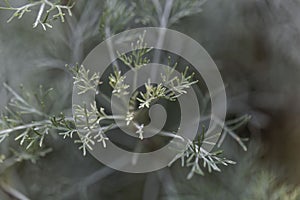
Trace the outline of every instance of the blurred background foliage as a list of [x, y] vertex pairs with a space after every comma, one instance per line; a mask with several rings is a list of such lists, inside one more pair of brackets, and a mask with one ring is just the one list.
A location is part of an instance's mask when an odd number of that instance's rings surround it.
[[[210, 54], [219, 68], [227, 86], [228, 106], [228, 117], [250, 114], [252, 118], [248, 125], [238, 131], [238, 135], [249, 137], [248, 151], [244, 152], [235, 142], [228, 138], [223, 145], [227, 156], [238, 163], [233, 166], [223, 168], [221, 173], [207, 173], [203, 176], [195, 176], [190, 180], [186, 180], [187, 169], [182, 168], [178, 163], [169, 168], [146, 174], [129, 174], [115, 171], [102, 165], [88, 154], [85, 158], [71, 139], [64, 140], [55, 135], [45, 143], [53, 149], [40, 157], [25, 156], [22, 149], [14, 140], [5, 140], [0, 146], [0, 154], [7, 157], [0, 156], [0, 200], [23, 199], [87, 199], [219, 199], [277, 199], [300, 199], [300, 192], [297, 186], [300, 182], [299, 136], [300, 90], [299, 84], [300, 64], [298, 53], [300, 49], [300, 3], [296, 0], [250, 0], [246, 1], [234, 0], [230, 1], [212, 0], [205, 2], [194, 0], [165, 0], [108, 1], [91, 0], [77, 1], [72, 9], [73, 17], [66, 16], [66, 22], [53, 21], [53, 27], [45, 32], [41, 27], [31, 28], [35, 15], [30, 13], [20, 20], [14, 20], [7, 25], [6, 20], [12, 14], [7, 11], [0, 11], [0, 82], [17, 89], [21, 83], [32, 92], [41, 85], [54, 88], [54, 93], [50, 101], [50, 113], [57, 114], [61, 112], [71, 113], [72, 78], [65, 68], [65, 64], [73, 64], [82, 62], [88, 52], [105, 38], [126, 29], [144, 26], [161, 26], [177, 30], [197, 40]], [[11, 96], [4, 87], [0, 87], [0, 104], [3, 109]]]

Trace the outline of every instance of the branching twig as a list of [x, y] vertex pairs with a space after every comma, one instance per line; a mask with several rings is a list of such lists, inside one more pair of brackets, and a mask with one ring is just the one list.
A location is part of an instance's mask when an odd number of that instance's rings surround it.
[[[21, 19], [25, 13], [31, 12], [34, 8], [38, 7], [39, 9], [34, 23], [33, 24], [33, 28], [35, 28], [40, 24], [45, 31], [48, 26], [48, 28], [52, 28], [52, 26], [49, 21], [58, 18], [60, 18], [61, 22], [65, 22], [65, 13], [62, 11], [65, 10], [68, 12], [69, 16], [73, 16], [71, 10], [74, 5], [74, 3], [70, 5], [64, 5], [57, 3], [53, 3], [47, 0], [40, 0], [38, 1], [34, 1], [36, 2], [29, 1], [29, 3], [19, 7], [12, 7], [6, 0], [7, 7], [0, 7], [0, 10], [7, 10], [15, 12], [11, 15], [11, 16], [7, 21], [8, 23], [12, 21], [15, 18]], [[56, 9], [57, 13], [58, 14], [53, 14], [53, 13]]]

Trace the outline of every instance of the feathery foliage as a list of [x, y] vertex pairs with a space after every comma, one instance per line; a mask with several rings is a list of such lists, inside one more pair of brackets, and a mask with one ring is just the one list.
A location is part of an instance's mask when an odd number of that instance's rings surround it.
[[75, 3], [71, 3], [71, 0], [66, 3], [65, 5], [59, 2], [53, 2], [46, 0], [32, 1], [28, 1], [28, 3], [24, 5], [20, 5], [19, 7], [13, 7], [9, 1], [10, 0], [4, 0], [6, 6], [4, 7], [0, 7], [0, 10], [5, 10], [12, 11], [13, 13], [9, 19], [7, 21], [8, 23], [12, 21], [12, 20], [16, 18], [20, 19], [25, 15], [23, 14], [28, 13], [32, 11], [33, 9], [38, 8], [38, 12], [36, 16], [36, 18], [33, 24], [33, 28], [36, 28], [40, 24], [45, 31], [48, 28], [52, 28], [51, 21], [56, 19], [60, 19], [62, 23], [63, 22], [65, 21], [65, 11], [70, 15], [68, 16], [72, 16], [72, 12], [71, 10]]
[[[114, 119], [123, 120], [126, 126], [133, 126], [141, 141], [144, 137], [144, 124], [139, 122], [137, 118], [142, 109], [149, 109], [153, 102], [161, 98], [173, 101], [182, 95], [186, 94], [186, 90], [193, 85], [197, 83], [197, 80], [193, 80], [193, 74], [188, 74], [188, 67], [186, 67], [179, 77], [173, 75], [177, 63], [172, 68], [161, 75], [162, 82], [155, 85], [151, 84], [150, 78], [145, 85], [145, 91], [133, 95], [132, 102], [138, 102], [138, 106], [133, 109], [124, 116], [107, 115], [103, 107], [98, 108], [95, 101], [89, 105], [84, 104], [84, 106], [74, 105], [74, 117], [67, 117], [62, 113], [57, 116], [50, 116], [46, 113], [34, 107], [19, 94], [7, 85], [4, 86], [12, 93], [13, 97], [7, 109], [7, 113], [3, 115], [1, 122], [2, 127], [0, 133], [1, 137], [1, 141], [12, 134], [16, 134], [15, 139], [20, 142], [20, 145], [26, 145], [27, 150], [36, 145], [42, 147], [45, 139], [49, 134], [54, 132], [64, 138], [73, 138], [75, 133], [79, 138], [74, 140], [85, 156], [88, 150], [92, 150], [94, 145], [100, 142], [105, 149], [109, 140], [106, 135], [107, 131], [117, 128]], [[184, 152], [179, 152], [174, 161], [180, 158], [182, 159], [183, 166], [191, 167], [191, 171], [188, 176], [189, 179], [195, 174], [204, 174], [200, 167], [199, 162], [203, 162], [203, 167], [207, 167], [209, 172], [213, 170], [220, 171], [218, 164], [226, 165], [235, 163], [227, 159], [220, 157], [220, 152], [208, 153], [201, 146], [203, 141], [198, 140], [194, 141], [188, 141], [189, 145]], [[72, 73], [74, 78], [74, 84], [78, 90], [78, 95], [82, 95], [89, 91], [97, 92], [100, 78], [98, 73], [91, 74], [84, 66], [75, 65], [74, 67], [66, 66]], [[132, 69], [136, 72], [151, 61], [146, 55], [152, 50], [144, 42], [144, 36], [140, 36], [130, 54], [126, 54], [120, 55], [120, 59], [124, 64]], [[130, 87], [123, 82], [127, 78], [114, 66], [113, 71], [109, 76], [109, 84], [112, 89], [112, 94], [122, 98], [129, 93], [126, 90]], [[232, 132], [247, 121], [248, 117], [242, 117], [228, 122], [223, 134], [229, 134], [241, 144], [239, 137]], [[51, 89], [35, 97], [40, 106], [45, 107], [46, 98], [50, 93]], [[25, 115], [32, 115], [35, 120], [29, 122], [21, 118]], [[175, 138], [176, 137], [172, 132], [164, 134]], [[105, 120], [110, 122], [105, 125], [100, 124]]]
[[[133, 126], [135, 132], [140, 139], [144, 138], [144, 124], [139, 121], [140, 113], [145, 109], [149, 109], [153, 103], [160, 99], [165, 99], [169, 101], [174, 101], [182, 95], [186, 94], [188, 89], [199, 81], [194, 80], [194, 74], [189, 72], [189, 66], [178, 76], [173, 76], [178, 64], [171, 65], [172, 58], [170, 56], [168, 65], [171, 69], [161, 75], [161, 83], [152, 84], [150, 79], [144, 84], [145, 91], [137, 91], [130, 98], [130, 109], [125, 116], [108, 115], [103, 107], [98, 108], [95, 101], [88, 105], [80, 106], [74, 105], [74, 117], [67, 116], [63, 113], [53, 116], [46, 111], [47, 97], [52, 90], [46, 90], [43, 94], [43, 89], [39, 88], [41, 92], [34, 98], [38, 108], [20, 94], [5, 84], [7, 89], [13, 97], [2, 116], [0, 123], [1, 128], [0, 135], [0, 141], [4, 141], [7, 137], [12, 137], [28, 150], [44, 147], [44, 142], [50, 134], [57, 134], [64, 138], [72, 138], [82, 151], [84, 156], [95, 145], [99, 143], [105, 148], [109, 139], [107, 132], [117, 127], [114, 120], [123, 120], [126, 126]], [[145, 1], [140, 0], [131, 4], [116, 0], [110, 1], [106, 0], [100, 20], [100, 34], [104, 38], [120, 31], [125, 30], [129, 23], [133, 22], [151, 25], [169, 26], [177, 22], [184, 17], [198, 13], [204, 1], [196, 0], [186, 2], [177, 0], [171, 1]], [[199, 163], [203, 161], [203, 168], [207, 167], [209, 172], [213, 170], [220, 171], [218, 164], [226, 165], [235, 163], [220, 156], [220, 151], [212, 153], [206, 152], [201, 146], [203, 141], [190, 141], [185, 151], [179, 152], [174, 161], [181, 158], [184, 166], [192, 168], [187, 178], [192, 177], [195, 173], [204, 175]], [[34, 7], [39, 8], [34, 27], [40, 24], [44, 29], [51, 26], [50, 21], [57, 18], [64, 22], [65, 10], [72, 16], [71, 10], [74, 4], [70, 1], [65, 5], [58, 2], [52, 3], [46, 0], [42, 0], [29, 3], [18, 8], [12, 7], [7, 1], [7, 7], [0, 8], [15, 11], [9, 21], [16, 17], [21, 18]], [[132, 43], [132, 51], [126, 54], [117, 53], [121, 62], [135, 72], [135, 79], [138, 71], [152, 61], [147, 55], [153, 50], [144, 41], [144, 35], [139, 36], [138, 40]], [[98, 86], [102, 84], [98, 73], [91, 74], [84, 66], [76, 65], [72, 67], [66, 65], [73, 75], [74, 83], [78, 90], [78, 95], [82, 95], [90, 91], [98, 93]], [[128, 93], [130, 86], [124, 83], [126, 78], [118, 68], [114, 67], [107, 84], [111, 86], [112, 94], [122, 99]], [[242, 141], [233, 131], [247, 122], [248, 117], [243, 117], [228, 122], [219, 143], [221, 145], [226, 135], [231, 135], [246, 151], [246, 147]], [[145, 8], [143, 16], [139, 15], [137, 11], [141, 5]], [[177, 137], [173, 132], [168, 132], [161, 135]], [[153, 16], [153, 10], [158, 14]], [[59, 14], [52, 14], [56, 10]], [[136, 86], [135, 81], [132, 88]], [[105, 126], [101, 123], [105, 121]]]

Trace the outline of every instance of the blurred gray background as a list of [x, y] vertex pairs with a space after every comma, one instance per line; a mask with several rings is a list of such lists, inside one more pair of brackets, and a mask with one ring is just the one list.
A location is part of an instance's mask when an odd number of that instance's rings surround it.
[[[228, 106], [228, 116], [238, 116], [244, 114], [252, 114], [252, 119], [247, 126], [241, 129], [238, 133], [250, 137], [249, 149], [246, 153], [231, 139], [227, 138], [223, 147], [230, 158], [238, 162], [235, 166], [223, 168], [221, 173], [207, 173], [204, 177], [196, 176], [191, 180], [186, 180], [187, 169], [181, 168], [179, 163], [172, 167], [148, 174], [128, 174], [115, 171], [104, 166], [89, 155], [83, 157], [77, 146], [70, 140], [64, 140], [58, 136], [49, 141], [48, 145], [54, 147], [51, 153], [34, 164], [28, 161], [16, 164], [8, 168], [0, 164], [0, 178], [32, 199], [96, 199], [220, 199], [266, 199], [274, 188], [268, 188], [268, 181], [291, 185], [300, 183], [300, 161], [299, 157], [300, 143], [299, 126], [300, 114], [300, 56], [300, 2], [296, 0], [233, 0], [229, 1], [217, 0], [208, 0], [203, 6], [203, 11], [196, 15], [184, 18], [169, 28], [177, 30], [197, 40], [210, 54], [219, 68], [227, 86]], [[53, 87], [56, 92], [51, 113], [70, 112], [71, 104], [72, 78], [64, 68], [65, 64], [80, 63], [91, 49], [102, 41], [98, 29], [99, 18], [103, 8], [103, 1], [90, 0], [77, 3], [74, 9], [74, 16], [63, 23], [55, 22], [54, 27], [46, 32], [31, 27], [34, 16], [29, 14], [21, 19], [7, 24], [6, 20], [9, 16], [10, 12], [0, 11], [0, 83], [5, 82], [16, 89], [21, 82], [32, 91], [41, 84], [48, 88]], [[0, 86], [0, 105], [5, 106], [8, 100], [8, 94], [4, 88]], [[0, 147], [2, 154], [9, 151], [9, 142], [5, 141]], [[0, 199], [7, 200], [13, 199], [2, 190], [0, 194]], [[265, 175], [270, 173], [275, 175], [264, 183]]]

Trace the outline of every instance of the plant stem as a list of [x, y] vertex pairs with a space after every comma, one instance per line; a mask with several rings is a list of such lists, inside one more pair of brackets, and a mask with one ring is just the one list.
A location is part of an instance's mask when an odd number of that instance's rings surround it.
[[36, 126], [46, 125], [50, 125], [51, 123], [51, 121], [49, 120], [43, 120], [45, 121], [34, 122], [29, 124], [17, 126], [15, 127], [3, 130], [0, 131], [0, 135], [6, 134], [9, 133], [20, 130], [26, 129], [28, 128], [32, 128]]

